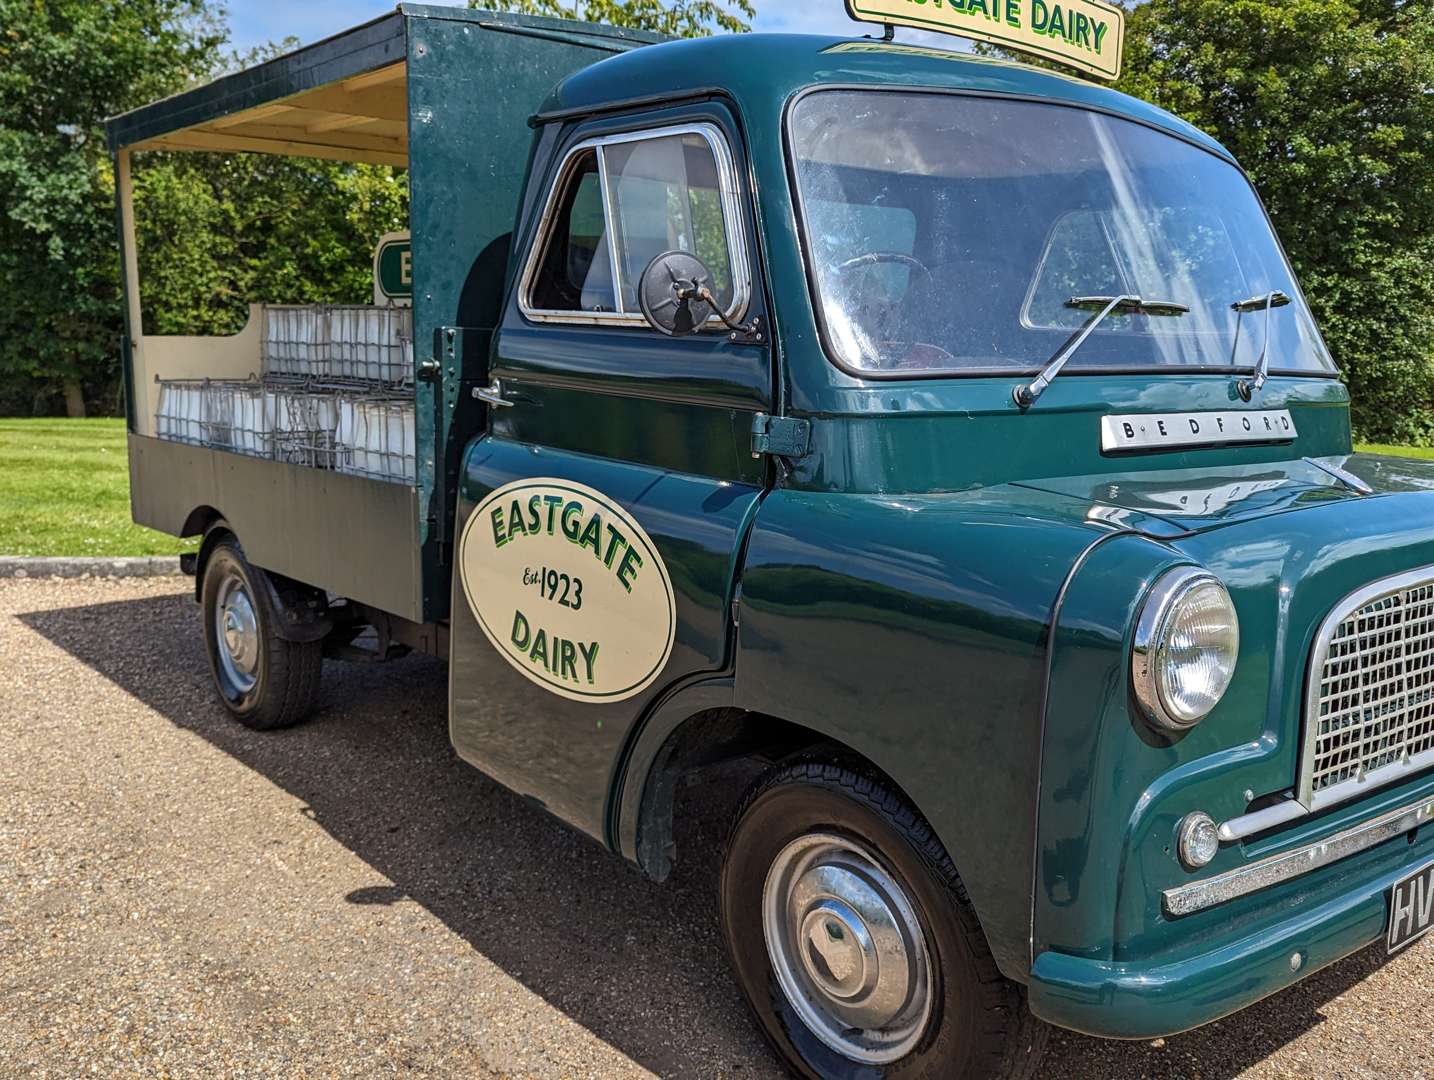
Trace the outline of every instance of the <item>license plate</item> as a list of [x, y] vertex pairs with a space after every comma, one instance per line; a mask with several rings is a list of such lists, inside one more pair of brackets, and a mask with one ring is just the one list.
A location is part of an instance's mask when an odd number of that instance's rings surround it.
[[1390, 920], [1387, 936], [1388, 952], [1393, 953], [1399, 951], [1434, 929], [1434, 865], [1430, 865], [1400, 882], [1393, 889]]

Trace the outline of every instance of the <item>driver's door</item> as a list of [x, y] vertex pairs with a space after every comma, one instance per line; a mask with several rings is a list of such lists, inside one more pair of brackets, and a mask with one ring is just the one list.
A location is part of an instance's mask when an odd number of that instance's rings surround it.
[[733, 649], [732, 602], [740, 552], [769, 470], [752, 452], [752, 418], [771, 407], [773, 380], [769, 333], [735, 336], [718, 324], [691, 337], [669, 338], [648, 327], [637, 308], [637, 283], [652, 258], [672, 249], [694, 253], [711, 266], [719, 297], [735, 320], [770, 324], [753, 257], [756, 244], [737, 128], [724, 108], [710, 103], [578, 125], [564, 132], [526, 230], [519, 277], [498, 335], [491, 371], [505, 404], [493, 409], [489, 433], [470, 448], [463, 470], [452, 629], [451, 718], [453, 744], [465, 759], [592, 834], [603, 837], [606, 797], [625, 742], [643, 712], [675, 686], [730, 669]]

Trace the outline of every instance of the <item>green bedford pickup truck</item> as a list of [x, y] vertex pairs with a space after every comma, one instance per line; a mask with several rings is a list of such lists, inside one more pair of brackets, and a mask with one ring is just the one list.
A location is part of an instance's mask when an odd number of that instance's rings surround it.
[[[758, 35], [677, 42], [592, 25], [408, 5], [365, 27], [111, 121], [128, 291], [127, 361], [135, 519], [203, 541], [193, 569], [217, 691], [239, 722], [263, 729], [297, 723], [315, 702], [322, 658], [383, 660], [422, 648], [449, 660], [451, 739], [461, 756], [660, 879], [671, 867], [674, 788], [689, 770], [740, 758], [765, 768], [736, 813], [721, 865], [721, 915], [735, 973], [763, 1030], [793, 1069], [811, 1076], [977, 1076], [1034, 1070], [1044, 1022], [1112, 1038], [1158, 1037], [1223, 1017], [1373, 942], [1397, 951], [1430, 929], [1434, 855], [1434, 476], [1414, 464], [1352, 454], [1349, 399], [1255, 190], [1223, 146], [1169, 114], [1094, 84], [1031, 67], [881, 40]], [[234, 338], [166, 338], [144, 334], [130, 194], [131, 156], [153, 150], [293, 154], [405, 165], [412, 195], [412, 307], [316, 311], [268, 305]], [[352, 365], [354, 340], [395, 363], [376, 373]]]

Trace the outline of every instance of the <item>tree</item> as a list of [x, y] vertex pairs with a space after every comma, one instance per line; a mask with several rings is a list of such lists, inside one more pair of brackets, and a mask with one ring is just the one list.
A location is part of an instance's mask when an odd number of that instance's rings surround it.
[[[86, 402], [112, 412], [118, 405], [118, 365], [122, 318], [112, 168], [100, 125], [104, 117], [197, 82], [260, 63], [298, 44], [291, 41], [220, 59], [223, 33], [202, 0], [65, 6], [40, 0], [0, 0], [0, 213], [0, 284], [8, 303], [0, 318], [0, 411], [34, 411], [63, 392], [70, 414], [82, 414]], [[367, 303], [371, 297], [371, 252], [379, 235], [407, 225], [408, 190], [404, 172], [385, 167], [263, 155], [143, 152], [133, 157], [137, 251], [143, 285], [143, 333], [230, 334], [244, 326], [250, 301]]]
[[233, 335], [245, 325], [250, 303], [372, 303], [372, 252], [382, 234], [408, 227], [408, 190], [405, 172], [388, 167], [256, 154], [148, 153], [137, 157], [135, 172], [135, 212], [140, 275], [143, 283], [143, 331], [148, 334]]
[[[390, 167], [261, 154], [147, 153], [136, 155], [134, 169], [136, 237], [143, 296], [144, 333], [230, 335], [244, 327], [250, 302], [370, 304], [372, 296], [372, 253], [380, 235], [408, 227], [408, 193], [406, 172]], [[293, 39], [228, 58], [220, 74], [251, 67], [297, 47]]]
[[1434, 0], [1152, 0], [1131, 12], [1124, 75], [1119, 87], [1176, 113], [1218, 137], [1242, 162], [1264, 197], [1353, 396], [1355, 429], [1364, 438], [1428, 443], [1434, 435]]
[[177, 90], [208, 72], [224, 36], [203, 0], [0, 0], [0, 297], [0, 375], [8, 389], [27, 382], [43, 393], [63, 393], [70, 415], [83, 415], [86, 392], [113, 394], [118, 384], [119, 295], [112, 166], [102, 130], [104, 118]]
[[708, 36], [716, 29], [737, 33], [749, 31], [751, 27], [747, 20], [756, 15], [751, 0], [613, 0], [574, 0], [569, 5], [557, 0], [469, 0], [470, 7], [581, 20], [666, 34], [675, 37], [693, 37]]

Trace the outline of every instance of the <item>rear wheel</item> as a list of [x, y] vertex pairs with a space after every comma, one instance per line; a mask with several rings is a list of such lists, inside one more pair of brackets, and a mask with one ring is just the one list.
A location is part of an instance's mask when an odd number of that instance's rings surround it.
[[239, 722], [255, 730], [274, 730], [298, 724], [312, 712], [317, 700], [321, 680], [322, 642], [291, 642], [278, 634], [279, 622], [259, 573], [247, 563], [236, 540], [229, 538], [217, 543], [204, 568], [201, 605], [205, 642], [213, 678], [221, 700]]
[[730, 838], [722, 876], [722, 923], [735, 971], [761, 1027], [778, 1050], [802, 1075], [817, 1077], [964, 1078], [1031, 1075], [1037, 1067], [1045, 1031], [1030, 1015], [1018, 989], [1000, 975], [954, 867], [927, 824], [901, 797], [870, 777], [832, 764], [808, 763], [772, 770], [749, 794]]

